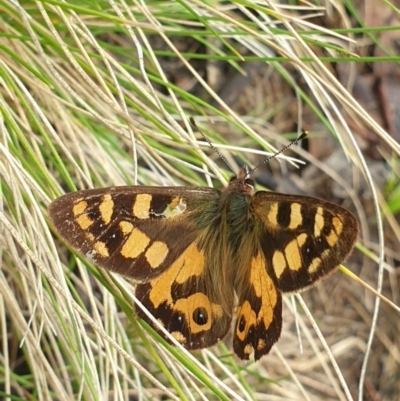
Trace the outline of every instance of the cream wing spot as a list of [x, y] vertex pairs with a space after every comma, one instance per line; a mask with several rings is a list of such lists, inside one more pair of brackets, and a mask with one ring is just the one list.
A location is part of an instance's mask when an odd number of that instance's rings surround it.
[[279, 279], [285, 270], [287, 265], [286, 266], [286, 262], [284, 254], [280, 251], [275, 251], [272, 259], [272, 263], [275, 274], [278, 279]]
[[86, 214], [81, 214], [80, 216], [75, 219], [75, 221], [79, 227], [83, 230], [85, 230], [91, 226], [94, 222], [93, 220], [89, 218]]
[[178, 331], [175, 331], [170, 333], [171, 335], [178, 343], [183, 344], [186, 342], [186, 338], [182, 333]]
[[100, 257], [105, 258], [109, 257], [109, 254], [108, 249], [105, 243], [101, 241], [97, 241], [94, 245], [94, 248], [96, 252]]
[[253, 352], [253, 348], [250, 344], [246, 344], [246, 346], [245, 346], [243, 351], [244, 353], [247, 357]]
[[298, 271], [302, 266], [302, 261], [299, 247], [298, 243], [297, 238], [293, 240], [285, 247], [285, 256], [290, 270], [294, 271]]
[[267, 216], [267, 220], [272, 227], [277, 227], [278, 225], [278, 218], [277, 220], [278, 214], [278, 210], [279, 206], [276, 202], [272, 204], [268, 212]]
[[313, 259], [308, 267], [308, 271], [311, 275], [312, 274], [316, 273], [319, 269], [321, 265], [322, 261], [319, 257]]
[[85, 236], [89, 241], [93, 242], [95, 239], [94, 235], [92, 233], [88, 232], [87, 233], [86, 231]]
[[343, 224], [341, 220], [337, 217], [335, 217], [332, 219], [332, 223], [337, 235], [338, 235], [339, 237], [343, 230]]
[[154, 241], [151, 245], [146, 252], [145, 256], [151, 268], [156, 268], [160, 266], [164, 261], [166, 257], [168, 254], [169, 250], [167, 246], [164, 242], [158, 241]]
[[138, 257], [147, 247], [150, 242], [150, 238], [141, 231], [135, 228], [130, 234], [127, 240], [124, 244], [121, 249], [121, 255], [126, 258], [130, 258], [134, 259]]
[[82, 198], [78, 199], [73, 207], [73, 213], [74, 217], [75, 217], [82, 214], [86, 209], [88, 205], [86, 201], [82, 200]]
[[266, 346], [267, 345], [265, 340], [263, 339], [259, 339], [257, 345], [257, 349], [260, 350], [264, 349]]
[[330, 250], [331, 249], [326, 249], [321, 255], [321, 259], [323, 260], [329, 258]]
[[289, 229], [293, 229], [293, 230], [300, 226], [303, 222], [303, 219], [301, 211], [301, 205], [298, 203], [292, 203], [291, 205], [291, 209], [290, 220]]
[[148, 194], [137, 194], [136, 197], [133, 207], [133, 214], [136, 218], [141, 219], [148, 219], [150, 214], [150, 208], [151, 204], [152, 196]]
[[101, 215], [102, 221], [103, 219], [104, 224], [108, 225], [110, 223], [112, 216], [114, 208], [114, 202], [112, 198], [111, 194], [105, 194], [103, 197], [101, 202], [99, 206], [99, 210]]
[[314, 236], [317, 237], [315, 238], [320, 237], [324, 224], [323, 209], [320, 207], [318, 207], [315, 215], [314, 228]]
[[123, 234], [123, 235], [127, 235], [131, 233], [134, 227], [132, 226], [134, 225], [126, 221], [122, 221], [119, 223], [119, 227]]
[[325, 238], [330, 247], [332, 247], [336, 245], [338, 241], [338, 237], [335, 230], [333, 229], [332, 229], [329, 234]]
[[302, 247], [306, 242], [307, 238], [307, 234], [303, 233], [299, 235], [298, 235], [296, 239], [299, 247]]

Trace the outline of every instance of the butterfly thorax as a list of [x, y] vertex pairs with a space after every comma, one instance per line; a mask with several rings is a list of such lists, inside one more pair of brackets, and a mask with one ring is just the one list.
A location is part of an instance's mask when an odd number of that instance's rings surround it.
[[[252, 199], [254, 192], [254, 184], [252, 180], [248, 179], [247, 167], [243, 167], [237, 176], [231, 179], [228, 186], [221, 191], [219, 197], [215, 199], [215, 203], [214, 207], [208, 207], [213, 210], [210, 219], [212, 221], [207, 221], [205, 225], [206, 229], [203, 236], [205, 243], [203, 243], [205, 248], [215, 248], [215, 243], [225, 247], [228, 254], [226, 256], [229, 260], [239, 252], [243, 252], [242, 246], [244, 241], [248, 242], [254, 239], [255, 217], [252, 207]], [[233, 270], [231, 266], [229, 270]]]
[[[250, 267], [252, 258], [256, 255], [258, 245], [256, 224], [252, 207], [252, 199], [254, 191], [253, 182], [247, 178], [247, 170], [243, 167], [237, 176], [231, 179], [228, 187], [224, 188], [216, 199], [214, 205], [208, 205], [209, 210], [213, 209], [209, 219], [201, 230], [198, 236], [198, 246], [204, 252], [206, 260], [210, 261], [204, 273], [204, 278], [209, 297], [220, 304], [226, 314], [232, 314], [233, 292], [234, 284], [242, 274], [246, 274], [243, 270], [243, 266]], [[232, 288], [231, 291], [222, 290], [222, 286]]]
[[226, 234], [233, 252], [236, 253], [242, 245], [242, 241], [254, 231], [254, 225], [255, 221], [252, 206], [252, 199], [254, 192], [254, 182], [248, 178], [247, 167], [245, 166], [240, 170], [238, 175], [230, 180], [229, 185], [221, 193], [221, 197], [219, 203], [219, 207], [221, 215], [221, 223], [225, 226]]

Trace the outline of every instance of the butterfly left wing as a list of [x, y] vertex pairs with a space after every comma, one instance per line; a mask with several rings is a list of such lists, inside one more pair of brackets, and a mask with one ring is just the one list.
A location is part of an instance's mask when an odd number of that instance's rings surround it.
[[[210, 256], [214, 253], [209, 249], [206, 255], [196, 242], [208, 226], [220, 196], [220, 191], [209, 188], [123, 186], [73, 192], [56, 199], [48, 208], [49, 218], [54, 229], [65, 242], [99, 266], [138, 281], [136, 295], [159, 322], [180, 342], [188, 349], [197, 349], [211, 346], [225, 336], [230, 326], [233, 301], [233, 285], [226, 287], [223, 298], [219, 290], [222, 280], [213, 280], [210, 274]], [[137, 314], [157, 330], [159, 328], [136, 306]]]
[[240, 359], [249, 359], [250, 354], [254, 351], [254, 359], [258, 360], [264, 355], [268, 354], [271, 348], [278, 340], [280, 336], [282, 325], [282, 297], [269, 274], [267, 269], [265, 257], [260, 249], [257, 254], [252, 258], [250, 268], [247, 270], [248, 274], [238, 277], [235, 284], [238, 300], [235, 325], [233, 335], [233, 349]]

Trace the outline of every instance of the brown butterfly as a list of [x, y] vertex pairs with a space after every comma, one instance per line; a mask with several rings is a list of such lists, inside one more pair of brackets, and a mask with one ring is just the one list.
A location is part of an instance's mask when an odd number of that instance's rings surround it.
[[[248, 359], [253, 352], [256, 360], [268, 353], [280, 336], [282, 324], [282, 293], [291, 293], [305, 289], [330, 273], [352, 252], [358, 233], [358, 225], [354, 216], [344, 208], [329, 202], [315, 198], [262, 191], [257, 192], [245, 166], [226, 188], [125, 186], [78, 191], [62, 196], [51, 203], [48, 209], [50, 221], [54, 229], [65, 242], [99, 266], [137, 281], [136, 295], [162, 326], [180, 343], [190, 351], [212, 346], [225, 337], [234, 317], [233, 348], [240, 359]], [[136, 314], [159, 331], [157, 326], [137, 307]]]

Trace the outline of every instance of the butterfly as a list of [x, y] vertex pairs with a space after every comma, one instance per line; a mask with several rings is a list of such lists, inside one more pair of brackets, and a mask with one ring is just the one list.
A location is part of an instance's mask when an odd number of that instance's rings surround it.
[[[304, 290], [331, 273], [352, 251], [358, 235], [358, 225], [354, 216], [344, 208], [324, 200], [311, 197], [262, 191], [255, 192], [248, 168], [244, 166], [225, 188], [186, 187], [122, 186], [77, 191], [61, 196], [49, 205], [48, 214], [51, 225], [60, 238], [96, 265], [137, 281], [136, 296], [160, 324], [181, 344], [189, 351], [213, 346], [225, 337], [233, 324], [233, 350], [240, 359], [249, 359], [251, 355], [256, 360], [267, 354], [280, 337], [282, 326], [282, 294]], [[139, 308], [135, 307], [137, 316], [144, 320], [163, 335], [158, 326]]]

